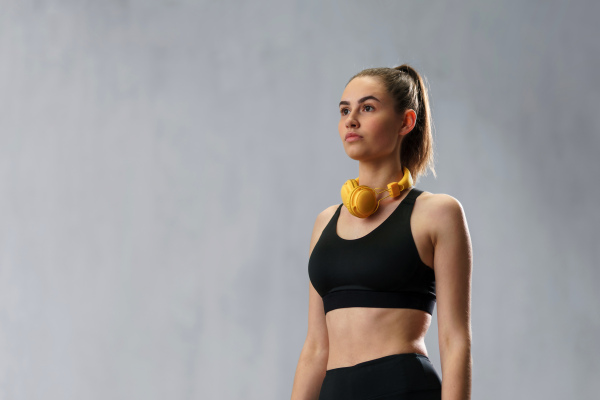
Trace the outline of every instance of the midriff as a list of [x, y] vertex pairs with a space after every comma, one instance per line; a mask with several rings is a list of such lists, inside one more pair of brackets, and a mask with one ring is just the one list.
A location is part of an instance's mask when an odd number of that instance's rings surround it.
[[406, 353], [419, 353], [428, 356], [424, 341], [425, 335], [430, 325], [432, 316], [424, 311], [412, 309], [351, 307], [337, 309], [327, 312], [326, 318], [329, 340], [329, 356], [326, 369], [352, 366], [362, 362], [393, 354]]

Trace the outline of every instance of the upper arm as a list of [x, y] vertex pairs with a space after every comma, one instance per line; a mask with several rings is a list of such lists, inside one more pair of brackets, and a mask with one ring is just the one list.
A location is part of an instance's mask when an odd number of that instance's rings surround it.
[[451, 342], [463, 342], [470, 346], [471, 340], [471, 327], [470, 323], [471, 299], [472, 248], [471, 241], [463, 208], [459, 201], [448, 195], [442, 195], [435, 201], [433, 241], [434, 245], [434, 267], [436, 283], [438, 332], [440, 351], [444, 350]]
[[[322, 299], [309, 280], [308, 332], [307, 333], [306, 344], [316, 351], [328, 351], [329, 343], [325, 316]], [[309, 258], [323, 230], [329, 221], [335, 211], [336, 206], [332, 206], [322, 211], [317, 217], [313, 229], [310, 242]]]

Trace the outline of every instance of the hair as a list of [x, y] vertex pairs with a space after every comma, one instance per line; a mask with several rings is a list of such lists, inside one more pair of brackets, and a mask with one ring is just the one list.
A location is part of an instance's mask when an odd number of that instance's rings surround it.
[[434, 166], [432, 126], [428, 93], [424, 81], [417, 71], [407, 64], [393, 68], [382, 67], [365, 69], [353, 76], [346, 85], [355, 78], [366, 76], [375, 77], [384, 85], [388, 92], [394, 100], [394, 108], [397, 114], [402, 115], [407, 109], [413, 109], [417, 117], [413, 128], [404, 138], [402, 142], [399, 155], [402, 165], [409, 170], [415, 183], [420, 175], [427, 175], [427, 168], [437, 177]]

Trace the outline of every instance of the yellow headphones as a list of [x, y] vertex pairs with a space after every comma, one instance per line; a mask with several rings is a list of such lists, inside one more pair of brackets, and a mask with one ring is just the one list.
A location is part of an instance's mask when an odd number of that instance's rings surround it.
[[[387, 189], [383, 188], [374, 188], [377, 189], [384, 189], [377, 193], [373, 188], [359, 184], [359, 178], [349, 180], [342, 186], [341, 195], [343, 203], [352, 215], [361, 218], [365, 218], [377, 211], [380, 201], [391, 196], [396, 197], [404, 190], [413, 186], [413, 181], [409, 170], [404, 166], [404, 177], [398, 182], [392, 182], [387, 185]], [[377, 195], [385, 191], [389, 191], [389, 195], [377, 200]]]

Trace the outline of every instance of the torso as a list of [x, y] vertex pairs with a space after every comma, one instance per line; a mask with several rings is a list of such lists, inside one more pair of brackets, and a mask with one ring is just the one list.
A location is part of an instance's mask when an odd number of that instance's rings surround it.
[[[405, 353], [417, 353], [428, 355], [424, 339], [431, 322], [431, 315], [421, 310], [409, 309], [353, 307], [332, 310], [325, 315], [329, 339], [329, 357], [326, 369], [350, 366], [366, 361], [392, 354]], [[408, 193], [408, 190], [396, 199], [385, 199], [380, 203], [378, 211], [368, 218], [360, 219], [352, 216], [345, 207], [341, 208], [336, 230], [338, 235], [344, 239], [355, 239], [365, 236], [388, 218]], [[433, 268], [433, 246], [430, 229], [432, 225], [428, 218], [428, 204], [435, 195], [425, 191], [416, 199], [410, 220], [411, 229], [420, 258], [428, 267]], [[333, 205], [327, 210], [333, 215], [338, 207]]]

